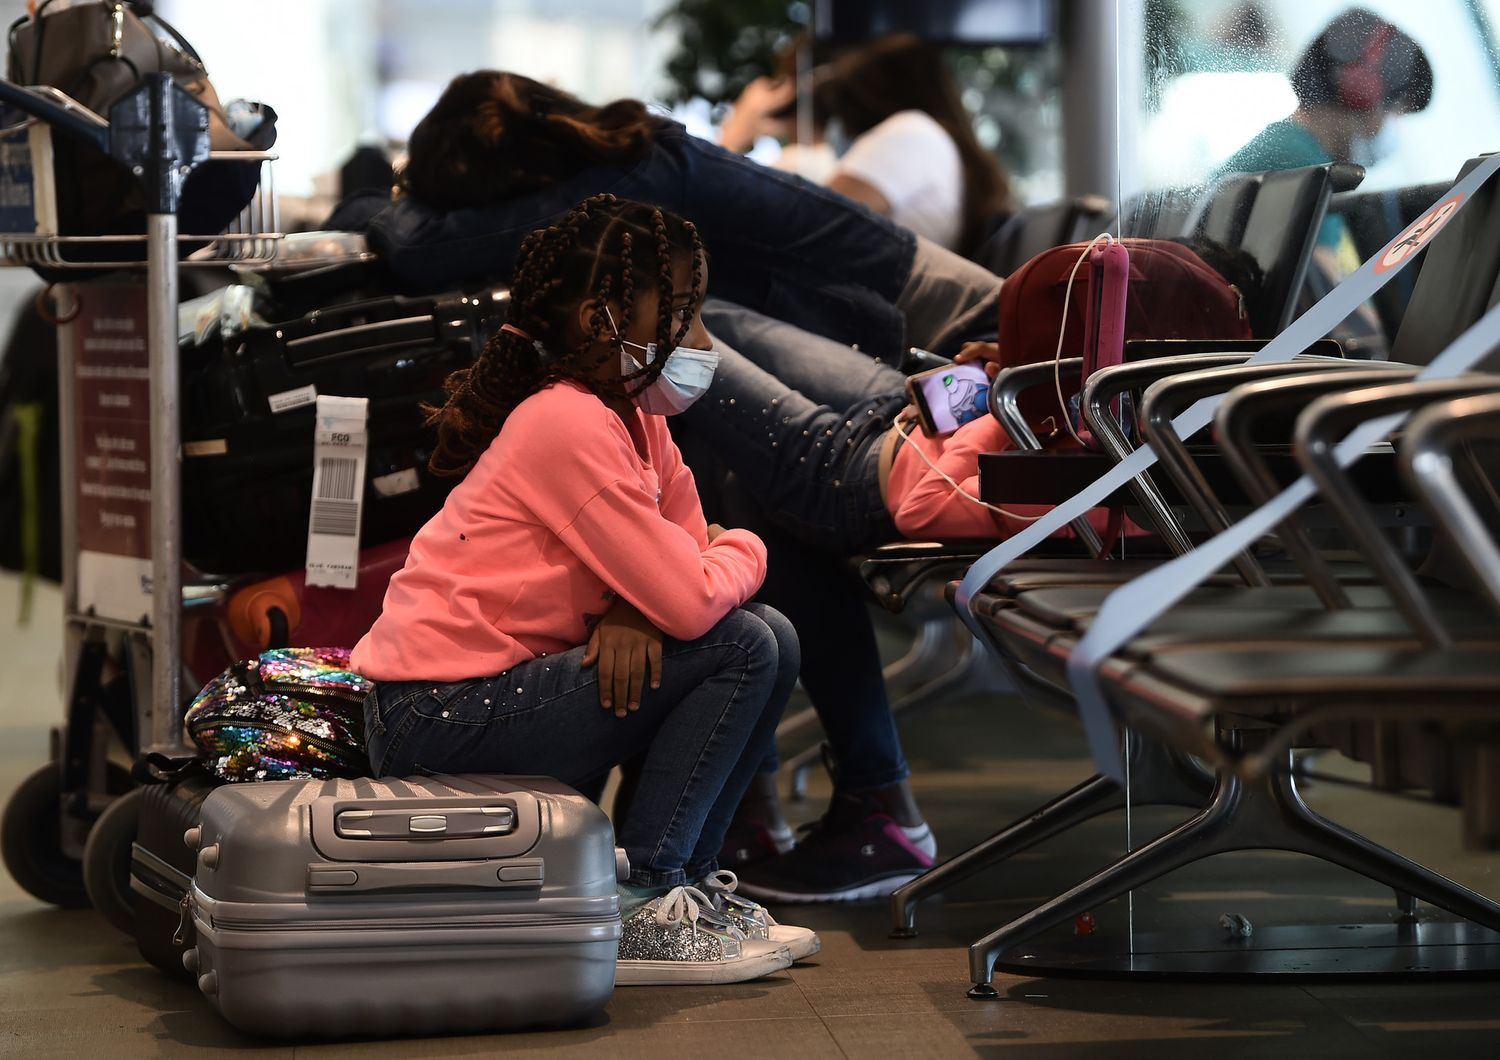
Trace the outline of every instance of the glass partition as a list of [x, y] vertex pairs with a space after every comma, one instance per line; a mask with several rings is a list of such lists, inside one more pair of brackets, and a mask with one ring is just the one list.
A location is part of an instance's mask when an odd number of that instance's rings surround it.
[[[1500, 148], [1500, 82], [1495, 29], [1500, 3], [1433, 0], [1422, 5], [1374, 0], [1361, 6], [1318, 0], [1126, 2], [1120, 5], [1121, 232], [1128, 235], [1217, 242], [1263, 281], [1250, 298], [1269, 298], [1272, 276], [1306, 254], [1308, 275], [1287, 311], [1293, 318], [1436, 201], [1469, 159]], [[1493, 900], [1500, 899], [1500, 792], [1494, 730], [1448, 726], [1416, 712], [1401, 720], [1370, 721], [1358, 717], [1368, 696], [1348, 695], [1343, 717], [1302, 734], [1291, 757], [1294, 786], [1312, 811]], [[1454, 939], [1459, 916], [1423, 904], [1416, 927], [1398, 927], [1407, 904], [1391, 888], [1315, 858], [1266, 850], [1213, 857], [1170, 873], [1093, 912], [1100, 936], [1125, 939], [1138, 960], [1225, 946], [1319, 950], [1323, 957], [1285, 957], [1269, 963], [1359, 964], [1361, 947]], [[1418, 506], [1395, 502], [1390, 489], [1370, 497], [1369, 509], [1413, 568], [1431, 576], [1424, 590], [1483, 611], [1460, 567], [1443, 562], [1441, 542]], [[1194, 816], [1192, 805], [1148, 806], [1165, 777], [1192, 778], [1193, 763], [1147, 753], [1135, 763], [1121, 849], [1137, 849]], [[1267, 225], [1255, 202], [1274, 185], [1268, 174], [1336, 162], [1356, 163], [1333, 182], [1326, 216], [1305, 227]], [[1420, 262], [1333, 332], [1346, 357], [1388, 357]], [[1325, 510], [1309, 509], [1305, 522], [1336, 564], [1351, 594], [1368, 602], [1377, 582]], [[1294, 714], [1292, 697], [1278, 709], [1261, 709], [1220, 722], [1253, 748]], [[1259, 553], [1270, 581], [1279, 587], [1300, 581], [1298, 565], [1271, 541]], [[1264, 636], [1288, 658], [1300, 651], [1338, 652], [1340, 647], [1270, 632]], [[1396, 618], [1385, 643], [1412, 646], [1413, 634]], [[1276, 825], [1246, 831], [1252, 841], [1274, 836]], [[1248, 509], [1229, 490], [1224, 495], [1236, 514]], [[1389, 958], [1394, 968], [1407, 958], [1398, 947]], [[1255, 335], [1268, 339], [1280, 328], [1261, 326]]]

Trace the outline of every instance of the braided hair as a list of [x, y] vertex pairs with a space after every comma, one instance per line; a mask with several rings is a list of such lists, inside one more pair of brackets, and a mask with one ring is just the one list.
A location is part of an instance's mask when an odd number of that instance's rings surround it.
[[[705, 253], [694, 225], [659, 208], [605, 194], [585, 200], [550, 227], [531, 232], [521, 244], [511, 285], [510, 327], [493, 335], [473, 365], [453, 372], [445, 382], [446, 402], [441, 408], [427, 407], [428, 422], [437, 428], [438, 440], [429, 465], [435, 475], [465, 474], [498, 434], [507, 416], [526, 398], [555, 382], [572, 379], [607, 400], [652, 383], [690, 326], [690, 321], [673, 321], [673, 266], [690, 258], [694, 299], [703, 297]], [[596, 379], [599, 366], [619, 358], [622, 337], [630, 332], [638, 293], [649, 283], [658, 294], [655, 339], [660, 355], [642, 370], [624, 379]], [[588, 307], [587, 331], [577, 325], [580, 305]], [[617, 304], [612, 329], [606, 303]]]

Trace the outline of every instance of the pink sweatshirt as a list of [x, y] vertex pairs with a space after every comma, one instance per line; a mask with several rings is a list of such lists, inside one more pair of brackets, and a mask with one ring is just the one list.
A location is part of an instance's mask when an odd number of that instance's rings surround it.
[[581, 646], [618, 593], [667, 635], [682, 641], [697, 639], [757, 591], [766, 573], [766, 552], [759, 538], [745, 530], [729, 530], [710, 543], [695, 484], [661, 417], [635, 412], [647, 441], [649, 460], [643, 462], [624, 423], [594, 395], [577, 384], [558, 383], [528, 398], [507, 418], [500, 433], [437, 514], [415, 535], [405, 567], [391, 580], [379, 619], [353, 650], [352, 668], [373, 680], [454, 680], [499, 674], [518, 663]]
[[[999, 506], [1016, 516], [1003, 516], [963, 496], [922, 460], [919, 452], [973, 496], [979, 497], [978, 454], [985, 452], [1002, 452], [1016, 448], [1002, 426], [993, 416], [985, 415], [969, 422], [947, 437], [930, 437], [912, 425], [908, 438], [897, 450], [888, 484], [887, 505], [902, 536], [909, 540], [1001, 539], [1017, 533], [1050, 510], [1050, 505], [1004, 504]], [[1090, 521], [1102, 535], [1108, 521], [1107, 509], [1097, 508], [1090, 511]], [[1146, 533], [1127, 520], [1124, 533], [1133, 536]], [[1073, 537], [1072, 528], [1063, 528], [1055, 537]]]

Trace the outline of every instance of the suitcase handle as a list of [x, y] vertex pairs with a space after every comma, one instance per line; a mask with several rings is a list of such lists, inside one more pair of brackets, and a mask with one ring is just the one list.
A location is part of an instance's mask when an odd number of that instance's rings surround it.
[[515, 830], [516, 818], [514, 807], [506, 805], [471, 807], [451, 807], [439, 805], [417, 809], [352, 808], [340, 811], [334, 818], [335, 832], [342, 838], [381, 840], [434, 838], [439, 839], [505, 835]]
[[308, 865], [306, 890], [309, 895], [326, 895], [399, 891], [439, 892], [453, 890], [540, 890], [544, 882], [544, 861], [541, 857], [485, 861], [382, 863], [312, 863]]
[[374, 351], [405, 346], [430, 345], [436, 340], [439, 328], [435, 314], [425, 315], [373, 322], [286, 340], [285, 344], [287, 361], [293, 367], [303, 367], [322, 360], [333, 359], [357, 353], [367, 355]]
[[319, 854], [333, 862], [437, 863], [446, 864], [521, 857], [531, 851], [541, 837], [541, 812], [536, 796], [523, 790], [467, 796], [457, 789], [450, 796], [403, 798], [386, 797], [345, 799], [318, 797], [310, 808], [312, 840]]

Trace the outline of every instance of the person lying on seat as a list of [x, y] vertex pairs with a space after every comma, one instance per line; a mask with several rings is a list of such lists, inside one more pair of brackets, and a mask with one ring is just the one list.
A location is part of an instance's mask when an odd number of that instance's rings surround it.
[[897, 364], [909, 344], [951, 356], [966, 339], [992, 336], [1000, 278], [848, 199], [787, 173], [774, 171], [687, 133], [683, 127], [629, 99], [597, 106], [518, 74], [489, 70], [457, 76], [412, 133], [398, 199], [369, 221], [369, 240], [401, 281], [430, 288], [509, 276], [520, 239], [538, 224], [555, 219], [586, 195], [608, 192], [660, 206], [694, 221], [715, 264], [715, 296], [742, 304]]
[[[735, 820], [722, 857], [740, 875], [743, 889], [768, 901], [829, 901], [876, 897], [890, 892], [932, 865], [937, 847], [910, 790], [909, 769], [891, 713], [867, 599], [850, 585], [849, 558], [899, 540], [1001, 540], [1046, 512], [1042, 505], [986, 505], [978, 499], [978, 454], [1015, 448], [998, 421], [986, 411], [943, 436], [923, 433], [907, 400], [907, 377], [850, 349], [746, 309], [710, 300], [703, 316], [723, 359], [707, 398], [676, 420], [677, 436], [716, 456], [734, 473], [722, 505], [733, 524], [755, 529], [769, 549], [768, 577], [757, 597], [790, 618], [803, 644], [801, 678], [826, 734], [836, 793], [825, 816], [791, 848], [773, 783], [776, 759], [768, 758]], [[1132, 324], [1186, 337], [1244, 337], [1258, 291], [1255, 264], [1245, 256], [1197, 239], [1189, 251], [1136, 254]], [[1057, 336], [1029, 344], [1021, 335], [1046, 336], [1050, 329], [1036, 318], [1059, 313], [1049, 284], [1045, 302], [1007, 305], [1007, 312], [1031, 314], [1031, 325], [1004, 350], [994, 343], [972, 343], [959, 354], [958, 363], [983, 362], [991, 379], [1001, 367], [1050, 359]], [[1049, 388], [1021, 397], [1021, 410], [1039, 437], [1070, 445], [1068, 414]], [[1161, 268], [1185, 255], [1202, 266], [1188, 273]], [[1099, 509], [1090, 518], [1106, 541], [1109, 516]], [[1081, 348], [1081, 326], [1074, 325], [1071, 351]], [[1185, 276], [1197, 276], [1204, 287], [1187, 289]], [[1006, 291], [1025, 292], [1024, 281]]]
[[600, 195], [523, 241], [512, 287], [512, 316], [474, 365], [449, 377], [447, 404], [431, 413], [439, 435], [432, 470], [465, 478], [414, 538], [406, 565], [390, 582], [379, 619], [353, 650], [352, 667], [378, 683], [366, 702], [367, 749], [377, 777], [426, 772], [544, 774], [587, 788], [628, 758], [643, 757], [637, 794], [617, 833], [633, 870], [620, 889], [624, 927], [616, 981], [627, 984], [739, 981], [764, 975], [818, 949], [813, 932], [777, 925], [762, 908], [734, 893], [734, 876], [719, 872], [716, 859], [735, 809], [771, 742], [799, 669], [797, 637], [785, 617], [750, 600], [765, 575], [765, 547], [751, 532], [706, 525], [693, 480], [667, 430], [664, 414], [680, 411], [705, 389], [716, 360], [699, 314], [709, 276], [703, 248], [692, 225], [658, 208]]

